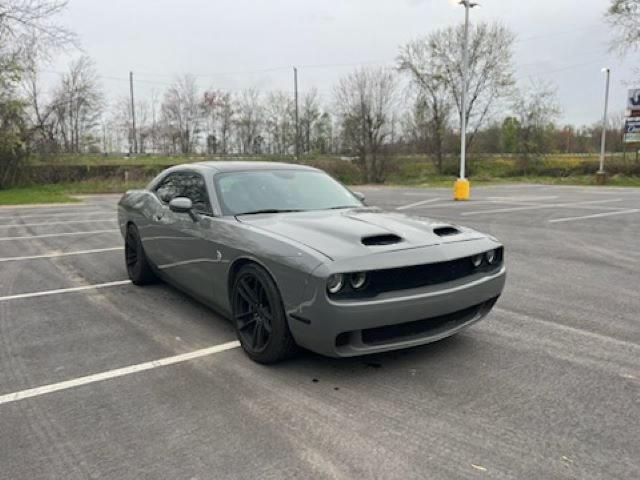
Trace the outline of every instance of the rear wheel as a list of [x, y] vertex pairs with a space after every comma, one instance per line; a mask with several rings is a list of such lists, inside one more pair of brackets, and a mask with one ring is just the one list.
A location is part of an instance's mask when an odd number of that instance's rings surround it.
[[296, 350], [296, 344], [289, 330], [280, 295], [275, 283], [265, 270], [254, 264], [249, 264], [242, 267], [236, 276], [233, 285], [231, 297], [235, 330], [239, 340], [244, 350], [251, 359], [259, 363], [268, 364], [283, 360], [293, 355]]
[[154, 283], [157, 279], [146, 257], [137, 227], [131, 223], [127, 228], [125, 239], [125, 258], [128, 276], [134, 285], [144, 285]]

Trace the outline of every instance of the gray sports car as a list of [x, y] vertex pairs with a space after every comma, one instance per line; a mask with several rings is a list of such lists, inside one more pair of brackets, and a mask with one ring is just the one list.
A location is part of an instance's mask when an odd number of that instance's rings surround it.
[[145, 189], [126, 192], [119, 203], [119, 223], [125, 242], [126, 267], [133, 284], [140, 285], [163, 279], [232, 319], [239, 341], [249, 357], [260, 363], [273, 363], [293, 354], [297, 345], [328, 356], [345, 357], [423, 345], [454, 334], [486, 316], [504, 289], [505, 275], [503, 247], [496, 239], [469, 229], [420, 217], [413, 217], [366, 206], [362, 195], [354, 193], [320, 170], [301, 165], [255, 162], [204, 162], [169, 168], [154, 179]]

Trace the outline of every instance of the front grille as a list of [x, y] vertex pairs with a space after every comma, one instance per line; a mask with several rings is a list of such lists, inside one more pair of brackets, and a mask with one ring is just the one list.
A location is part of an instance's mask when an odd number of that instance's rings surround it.
[[481, 272], [489, 273], [499, 270], [503, 262], [503, 248], [497, 250], [497, 262], [493, 265], [484, 264], [478, 268], [474, 267], [470, 257], [467, 257], [445, 262], [388, 269], [367, 272], [368, 278], [365, 288], [358, 290], [354, 290], [348, 286], [337, 294], [330, 295], [337, 300], [371, 298], [385, 292], [414, 289], [454, 281]]
[[486, 312], [496, 303], [497, 297], [487, 302], [445, 315], [399, 324], [362, 330], [362, 342], [368, 345], [376, 345], [388, 343], [394, 341], [400, 341], [428, 335], [437, 335], [438, 333], [453, 329], [473, 319], [482, 311]]

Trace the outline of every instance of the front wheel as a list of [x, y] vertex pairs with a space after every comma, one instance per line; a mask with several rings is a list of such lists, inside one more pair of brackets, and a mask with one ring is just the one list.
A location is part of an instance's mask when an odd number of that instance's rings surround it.
[[132, 224], [128, 225], [125, 237], [125, 257], [127, 272], [129, 277], [133, 284], [138, 285], [144, 285], [154, 283], [157, 279], [146, 257], [137, 227]]
[[234, 280], [231, 297], [235, 330], [242, 347], [248, 356], [256, 362], [266, 364], [275, 363], [293, 355], [296, 350], [296, 344], [289, 330], [280, 295], [275, 283], [265, 270], [254, 264], [248, 264], [241, 268]]

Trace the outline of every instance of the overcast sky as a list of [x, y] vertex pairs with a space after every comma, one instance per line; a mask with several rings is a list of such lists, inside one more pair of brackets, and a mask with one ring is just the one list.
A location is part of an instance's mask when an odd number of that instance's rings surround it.
[[[291, 90], [293, 65], [299, 65], [301, 91], [316, 86], [326, 101], [330, 100], [332, 85], [357, 64], [369, 63], [392, 64], [402, 43], [463, 20], [463, 8], [448, 0], [173, 0], [71, 0], [62, 22], [79, 35], [83, 48], [95, 61], [105, 89], [111, 98], [128, 94], [127, 72], [134, 71], [138, 96], [144, 98], [154, 89], [160, 94], [177, 74], [190, 73], [197, 75], [200, 86], [234, 90], [250, 87]], [[472, 20], [498, 20], [512, 29], [518, 36], [515, 51], [518, 81], [522, 83], [541, 80], [551, 81], [557, 88], [563, 111], [561, 122], [589, 124], [601, 119], [604, 85], [601, 67], [610, 66], [612, 70], [611, 106], [614, 113], [624, 110], [626, 89], [634, 80], [633, 54], [623, 59], [608, 51], [609, 29], [602, 19], [608, 0], [480, 0], [482, 6], [472, 11]], [[53, 66], [54, 70], [64, 70], [64, 59], [60, 57]]]

